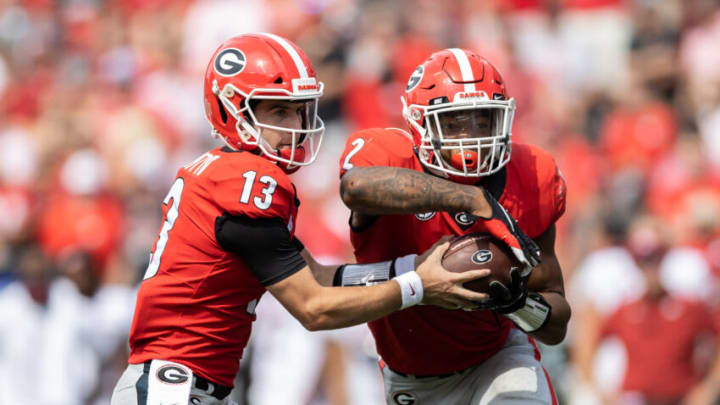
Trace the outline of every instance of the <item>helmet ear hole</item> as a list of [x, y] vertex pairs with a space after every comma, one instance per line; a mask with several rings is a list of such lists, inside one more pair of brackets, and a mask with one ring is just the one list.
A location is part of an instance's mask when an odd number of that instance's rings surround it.
[[252, 111], [252, 114], [248, 113], [243, 115], [245, 119], [251, 126], [255, 127], [255, 123], [253, 117], [258, 104], [262, 100], [250, 99], [245, 99], [245, 101], [244, 101], [248, 107], [248, 109]]
[[215, 99], [217, 103], [218, 107], [223, 123], [226, 124], [228, 119], [228, 115], [220, 99], [216, 95]]
[[284, 81], [282, 77], [283, 76], [279, 76], [272, 82], [275, 84], [280, 84], [284, 83]]

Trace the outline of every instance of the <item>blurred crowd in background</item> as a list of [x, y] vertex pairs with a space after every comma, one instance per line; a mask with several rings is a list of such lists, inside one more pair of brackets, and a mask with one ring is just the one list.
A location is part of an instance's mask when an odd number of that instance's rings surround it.
[[[347, 223], [349, 213], [338, 196], [338, 160], [346, 138], [355, 130], [373, 126], [402, 127], [400, 96], [413, 69], [434, 51], [450, 46], [470, 48], [487, 58], [503, 73], [510, 95], [518, 101], [512, 141], [534, 143], [552, 152], [569, 185], [567, 211], [559, 222], [557, 248], [573, 313], [569, 335], [560, 347], [543, 347], [544, 360], [562, 404], [715, 404], [720, 392], [718, 281], [720, 274], [720, 0], [265, 0], [0, 0], [0, 404], [64, 405], [109, 403], [109, 393], [127, 361], [127, 336], [138, 285], [162, 219], [160, 205], [178, 168], [219, 143], [212, 139], [202, 106], [202, 77], [210, 55], [223, 40], [243, 32], [273, 32], [293, 40], [307, 52], [326, 88], [320, 112], [328, 127], [318, 162], [292, 176], [302, 195], [297, 235], [318, 259], [338, 263], [352, 260]], [[381, 404], [383, 394], [372, 341], [364, 326], [326, 333], [307, 333], [266, 293], [233, 397], [242, 404]]]

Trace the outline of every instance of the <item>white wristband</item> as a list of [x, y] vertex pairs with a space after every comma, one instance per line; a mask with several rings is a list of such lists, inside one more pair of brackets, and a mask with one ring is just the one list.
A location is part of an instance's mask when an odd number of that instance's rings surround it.
[[395, 277], [400, 276], [408, 272], [415, 270], [415, 258], [418, 256], [415, 254], [411, 254], [396, 258], [394, 263], [395, 273]]
[[546, 324], [549, 319], [551, 314], [551, 308], [539, 294], [535, 295], [534, 294], [527, 297], [525, 306], [514, 312], [504, 315], [513, 321], [519, 328], [527, 333], [530, 333], [536, 331]]
[[414, 271], [410, 271], [394, 278], [393, 279], [400, 285], [402, 302], [401, 309], [404, 309], [419, 304], [423, 298], [424, 292], [421, 277]]

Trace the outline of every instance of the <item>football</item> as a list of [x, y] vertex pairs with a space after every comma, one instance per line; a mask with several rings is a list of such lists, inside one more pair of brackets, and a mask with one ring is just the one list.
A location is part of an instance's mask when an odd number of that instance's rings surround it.
[[458, 273], [478, 269], [488, 269], [492, 272], [489, 276], [468, 282], [464, 286], [469, 289], [477, 292], [486, 293], [490, 292], [489, 285], [491, 281], [496, 280], [506, 285], [510, 285], [510, 268], [521, 265], [509, 248], [501, 241], [485, 233], [473, 233], [453, 238], [450, 242], [450, 246], [443, 256], [442, 265], [449, 271]]

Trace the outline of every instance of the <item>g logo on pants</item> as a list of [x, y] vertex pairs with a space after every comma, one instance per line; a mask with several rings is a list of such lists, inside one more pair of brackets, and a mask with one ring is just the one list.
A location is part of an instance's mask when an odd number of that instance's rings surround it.
[[400, 392], [393, 394], [393, 399], [396, 404], [401, 405], [412, 405], [416, 403], [416, 399], [412, 394], [403, 392]]
[[179, 367], [168, 365], [169, 366], [164, 366], [158, 369], [157, 374], [157, 378], [166, 383], [173, 384], [179, 384], [183, 383], [188, 380], [188, 375], [185, 370], [184, 370]]

